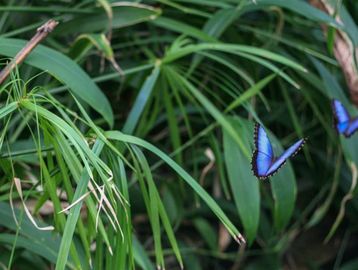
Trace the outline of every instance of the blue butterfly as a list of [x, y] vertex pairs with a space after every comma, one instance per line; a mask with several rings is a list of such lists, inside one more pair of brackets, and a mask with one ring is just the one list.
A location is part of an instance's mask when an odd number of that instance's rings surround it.
[[353, 135], [358, 129], [358, 117], [352, 119], [348, 112], [341, 102], [335, 99], [332, 100], [332, 104], [334, 119], [334, 126], [336, 130], [339, 134], [343, 134], [347, 138]]
[[252, 162], [251, 162], [254, 175], [260, 179], [265, 179], [269, 177], [279, 170], [285, 163], [289, 157], [294, 156], [300, 149], [305, 143], [305, 139], [300, 139], [290, 147], [279, 157], [275, 157], [273, 151], [270, 141], [265, 131], [262, 126], [256, 123], [255, 127], [254, 138], [254, 143], [256, 148], [253, 154]]

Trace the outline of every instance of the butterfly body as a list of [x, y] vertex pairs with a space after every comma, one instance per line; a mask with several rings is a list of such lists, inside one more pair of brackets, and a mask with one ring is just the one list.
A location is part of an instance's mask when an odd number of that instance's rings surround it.
[[351, 118], [351, 117], [346, 109], [341, 102], [335, 99], [333, 100], [332, 101], [332, 106], [334, 118], [334, 127], [338, 133], [343, 135], [348, 138], [349, 137], [353, 135], [358, 129], [358, 117], [354, 118]]
[[299, 140], [290, 147], [282, 154], [278, 157], [275, 157], [273, 151], [270, 141], [265, 131], [261, 125], [257, 124], [255, 126], [254, 141], [256, 149], [255, 149], [252, 160], [252, 168], [254, 175], [260, 179], [265, 179], [271, 176], [277, 172], [286, 162], [288, 158], [294, 156], [300, 149], [304, 145], [305, 141], [303, 138]]

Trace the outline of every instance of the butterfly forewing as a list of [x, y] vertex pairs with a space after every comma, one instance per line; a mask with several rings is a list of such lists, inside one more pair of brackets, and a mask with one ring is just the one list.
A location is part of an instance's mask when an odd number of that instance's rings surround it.
[[343, 133], [348, 129], [350, 121], [350, 117], [347, 110], [345, 108], [341, 102], [335, 99], [332, 102], [333, 111], [334, 115], [334, 126], [338, 133], [342, 134]]
[[255, 129], [255, 135], [254, 140], [256, 148], [253, 159], [252, 163], [253, 171], [256, 176], [261, 178], [265, 178], [267, 172], [271, 165], [273, 158], [273, 152], [271, 144], [267, 135], [264, 129], [258, 124], [256, 124]]
[[258, 151], [270, 157], [273, 157], [273, 150], [269, 139], [264, 129], [258, 124], [256, 124], [255, 131], [256, 129], [256, 134], [255, 143]]

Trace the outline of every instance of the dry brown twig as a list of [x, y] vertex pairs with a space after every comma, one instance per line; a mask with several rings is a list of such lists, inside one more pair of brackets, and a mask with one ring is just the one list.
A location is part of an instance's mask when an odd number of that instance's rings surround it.
[[26, 58], [37, 45], [48, 36], [49, 32], [50, 34], [58, 24], [58, 22], [54, 20], [51, 19], [44, 24], [40, 27], [38, 28], [36, 33], [32, 38], [25, 46], [24, 48], [19, 51], [13, 60], [9, 63], [7, 65], [0, 73], [0, 84], [2, 84], [6, 79], [14, 68], [23, 62]]
[[[340, 65], [345, 77], [347, 85], [349, 89], [352, 101], [358, 107], [358, 73], [355, 62], [355, 51], [358, 52], [358, 49], [353, 47], [352, 43], [350, 39], [347, 34], [340, 30], [336, 30], [334, 45], [334, 53], [335, 57]], [[334, 7], [329, 4], [327, 0], [310, 0], [311, 5], [312, 5], [329, 14], [330, 15], [334, 15], [335, 11]], [[341, 22], [341, 18], [339, 16], [335, 16], [337, 21]], [[322, 26], [325, 32], [327, 32], [327, 27]]]

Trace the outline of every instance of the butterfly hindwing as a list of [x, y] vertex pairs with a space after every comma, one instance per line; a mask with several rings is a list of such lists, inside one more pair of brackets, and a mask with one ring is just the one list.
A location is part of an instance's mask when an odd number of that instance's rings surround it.
[[281, 156], [274, 160], [274, 161], [267, 172], [268, 177], [269, 176], [275, 173], [287, 160], [289, 158], [295, 155], [300, 149], [303, 145], [304, 145], [305, 141], [304, 139], [301, 139], [295, 143], [286, 150]]
[[344, 135], [347, 137], [349, 137], [353, 135], [358, 129], [358, 117], [354, 119], [349, 122], [349, 125], [347, 129], [345, 130]]
[[347, 110], [345, 108], [341, 102], [335, 99], [332, 101], [332, 105], [334, 116], [334, 126], [338, 133], [340, 134], [344, 134], [344, 132], [348, 129], [350, 121], [350, 117]]
[[258, 124], [256, 124], [255, 127], [255, 132], [254, 141], [256, 149], [253, 156], [252, 164], [252, 168], [255, 175], [260, 178], [266, 178], [266, 173], [270, 167], [273, 159], [273, 152], [271, 144], [267, 135], [264, 129]]
[[332, 100], [332, 105], [334, 117], [334, 126], [338, 133], [343, 135], [348, 138], [349, 137], [353, 135], [358, 129], [358, 117], [352, 119], [348, 112], [341, 102], [335, 99]]

